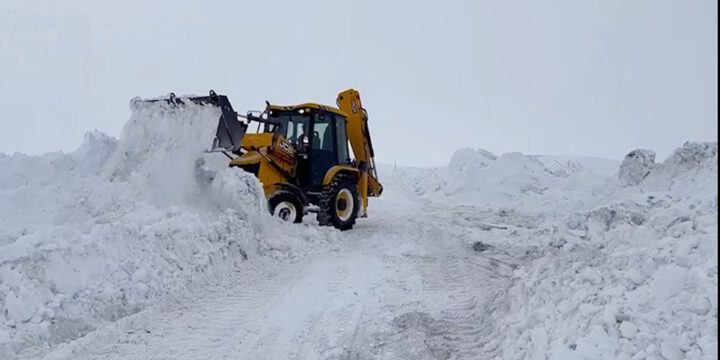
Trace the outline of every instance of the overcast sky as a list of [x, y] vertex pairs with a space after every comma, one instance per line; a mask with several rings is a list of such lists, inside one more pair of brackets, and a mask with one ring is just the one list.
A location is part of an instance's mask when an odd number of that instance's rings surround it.
[[338, 91], [351, 87], [359, 90], [370, 116], [370, 126], [379, 162], [415, 165], [443, 165], [457, 147], [484, 148], [496, 153], [518, 151], [534, 154], [572, 154], [621, 159], [630, 149], [641, 147], [656, 150], [660, 159], [687, 140], [717, 140], [717, 0], [567, 1], [222, 1], [77, 0], [55, 1], [4, 0], [0, 2], [0, 152], [38, 153], [77, 148], [86, 131], [97, 129], [117, 137], [129, 115], [129, 98], [159, 96], [170, 92], [204, 94], [211, 88], [228, 95], [237, 111], [262, 108], [266, 99], [275, 104], [289, 104], [310, 101], [333, 104]]

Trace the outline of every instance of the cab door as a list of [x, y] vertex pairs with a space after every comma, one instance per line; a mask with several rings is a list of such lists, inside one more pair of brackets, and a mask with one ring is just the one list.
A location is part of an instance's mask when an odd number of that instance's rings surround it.
[[341, 116], [331, 113], [318, 113], [313, 118], [313, 124], [311, 133], [309, 154], [310, 164], [309, 185], [317, 189], [321, 188], [324, 177], [328, 170], [334, 166], [341, 164], [349, 164], [350, 162], [346, 133], [345, 119]]

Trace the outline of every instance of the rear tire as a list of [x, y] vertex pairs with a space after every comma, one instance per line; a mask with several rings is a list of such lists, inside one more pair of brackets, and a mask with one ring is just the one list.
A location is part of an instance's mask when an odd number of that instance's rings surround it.
[[355, 223], [361, 204], [358, 197], [357, 187], [355, 181], [350, 177], [343, 174], [335, 176], [330, 185], [322, 193], [319, 203], [318, 221], [321, 226], [333, 226], [342, 231], [351, 229]]
[[287, 222], [301, 223], [304, 214], [303, 211], [303, 207], [302, 203], [297, 196], [290, 192], [285, 191], [281, 191], [273, 194], [268, 200], [268, 204], [271, 215]]

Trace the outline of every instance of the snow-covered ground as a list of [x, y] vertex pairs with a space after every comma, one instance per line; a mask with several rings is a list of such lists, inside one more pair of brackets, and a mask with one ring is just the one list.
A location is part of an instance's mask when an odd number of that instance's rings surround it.
[[349, 233], [318, 227], [310, 215], [302, 225], [285, 225], [267, 216], [257, 179], [226, 166], [224, 156], [202, 152], [209, 144], [219, 114], [208, 108], [193, 105], [181, 112], [169, 105], [135, 106], [119, 140], [93, 131], [77, 151], [33, 156], [0, 153], [0, 358], [109, 359], [706, 359], [717, 358], [717, 143], [687, 143], [659, 164], [650, 150], [633, 150], [623, 162], [567, 156], [538, 156], [515, 153], [497, 155], [479, 149], [459, 149], [445, 168], [380, 167], [384, 196], [371, 200], [368, 219], [361, 219]]
[[[70, 154], [57, 153], [35, 156], [0, 154], [0, 268], [0, 296], [3, 306], [0, 316], [0, 355], [1, 359], [19, 351], [36, 351], [83, 335], [103, 325], [143, 309], [168, 294], [185, 290], [226, 273], [246, 258], [261, 255], [286, 258], [318, 238], [316, 228], [300, 227], [288, 231], [264, 215], [265, 204], [259, 184], [255, 178], [237, 169], [229, 169], [220, 157], [203, 153], [213, 135], [218, 115], [214, 109], [192, 106], [181, 113], [169, 106], [136, 107], [119, 140], [97, 132], [88, 133], [83, 144]], [[220, 171], [212, 181], [196, 174], [212, 168]], [[204, 164], [196, 169], [196, 159], [203, 159]]]

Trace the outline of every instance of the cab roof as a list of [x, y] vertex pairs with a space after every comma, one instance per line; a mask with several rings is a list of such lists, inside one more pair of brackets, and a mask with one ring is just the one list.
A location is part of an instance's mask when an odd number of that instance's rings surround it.
[[303, 103], [301, 104], [288, 106], [278, 105], [269, 105], [268, 108], [269, 110], [278, 111], [291, 111], [305, 109], [312, 109], [325, 111], [330, 112], [346, 117], [349, 116], [345, 112], [338, 108], [330, 106], [313, 103]]

